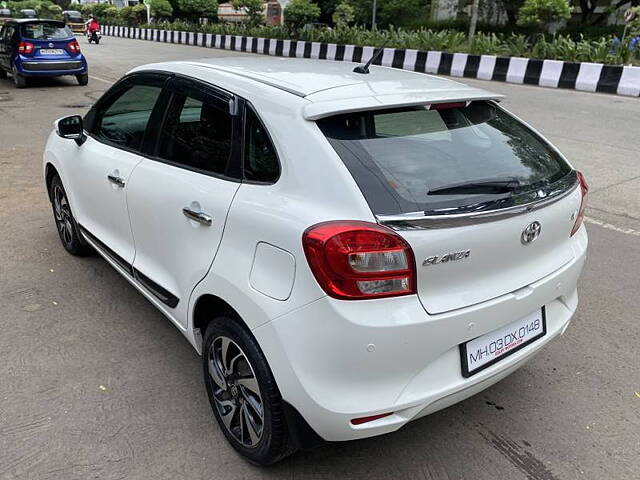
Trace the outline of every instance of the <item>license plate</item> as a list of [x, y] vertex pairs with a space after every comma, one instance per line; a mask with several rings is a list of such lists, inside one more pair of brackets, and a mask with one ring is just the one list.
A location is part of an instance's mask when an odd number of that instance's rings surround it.
[[467, 378], [494, 364], [509, 355], [514, 353], [534, 341], [540, 338], [546, 334], [546, 321], [545, 306], [538, 310], [501, 328], [488, 333], [460, 345], [462, 365], [462, 375]]
[[40, 54], [45, 55], [62, 55], [64, 52], [64, 50], [62, 49], [40, 49]]

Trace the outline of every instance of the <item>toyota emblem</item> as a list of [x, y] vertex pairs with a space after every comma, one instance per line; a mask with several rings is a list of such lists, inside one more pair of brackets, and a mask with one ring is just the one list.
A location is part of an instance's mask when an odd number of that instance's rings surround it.
[[523, 231], [521, 235], [521, 242], [523, 245], [527, 245], [531, 243], [539, 237], [541, 230], [541, 225], [537, 220], [527, 226]]

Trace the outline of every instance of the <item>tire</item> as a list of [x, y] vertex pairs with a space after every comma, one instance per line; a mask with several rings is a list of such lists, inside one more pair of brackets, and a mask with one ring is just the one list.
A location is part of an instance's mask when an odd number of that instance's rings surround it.
[[7, 72], [1, 68], [0, 69], [0, 79], [6, 79], [7, 77]]
[[96, 38], [95, 41], [96, 45], [100, 43], [100, 39], [98, 38]]
[[88, 74], [79, 74], [81, 75], [76, 75], [76, 77], [77, 81], [80, 86], [86, 86], [88, 83], [89, 78]]
[[251, 462], [260, 465], [269, 465], [289, 455], [295, 451], [290, 442], [283, 409], [283, 402], [274, 378], [263, 354], [255, 339], [244, 327], [241, 320], [235, 314], [226, 314], [216, 318], [209, 323], [204, 336], [203, 361], [204, 380], [210, 403], [217, 421], [225, 436], [234, 449]]
[[69, 253], [75, 256], [85, 256], [91, 253], [92, 249], [80, 235], [78, 226], [72, 214], [66, 194], [60, 178], [57, 174], [51, 179], [50, 190], [50, 200], [52, 204], [54, 219], [59, 236], [63, 246]]
[[20, 89], [28, 87], [27, 86], [27, 82], [26, 77], [25, 77], [17, 72], [17, 70], [14, 65], [12, 75], [15, 86]]

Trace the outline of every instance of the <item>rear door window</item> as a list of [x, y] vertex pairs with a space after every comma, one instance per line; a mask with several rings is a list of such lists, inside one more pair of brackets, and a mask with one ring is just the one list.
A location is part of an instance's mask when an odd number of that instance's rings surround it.
[[[420, 212], [427, 214], [461, 213], [510, 206], [544, 195], [572, 171], [567, 163], [537, 135], [516, 119], [489, 102], [473, 102], [469, 104], [453, 104], [437, 109], [426, 107], [351, 113], [319, 120], [318, 125], [349, 170], [375, 214], [386, 215]], [[485, 184], [473, 189], [459, 187], [465, 185]]]
[[175, 165], [217, 175], [227, 175], [233, 144], [233, 118], [230, 113], [228, 100], [212, 95], [188, 82], [181, 80], [175, 92], [166, 117], [165, 123], [159, 135], [159, 148], [157, 156]]

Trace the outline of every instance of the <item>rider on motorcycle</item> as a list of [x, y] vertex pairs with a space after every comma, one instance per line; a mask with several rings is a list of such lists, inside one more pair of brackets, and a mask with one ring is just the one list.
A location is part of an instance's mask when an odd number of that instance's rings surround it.
[[97, 33], [101, 30], [100, 26], [96, 17], [92, 16], [91, 16], [88, 22], [87, 27], [88, 37], [95, 40], [94, 34], [97, 37]]
[[96, 18], [92, 16], [89, 21], [88, 24], [88, 29], [89, 33], [93, 33], [95, 31], [100, 31], [100, 26], [98, 22], [97, 18]]

